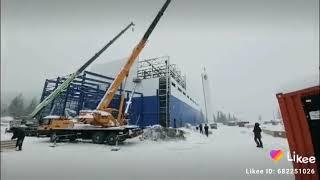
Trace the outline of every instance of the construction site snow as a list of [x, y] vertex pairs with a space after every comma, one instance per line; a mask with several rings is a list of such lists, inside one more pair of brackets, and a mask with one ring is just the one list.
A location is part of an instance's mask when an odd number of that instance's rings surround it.
[[24, 144], [23, 151], [9, 151], [1, 152], [1, 179], [6, 180], [44, 180], [70, 179], [85, 180], [106, 179], [129, 180], [161, 180], [165, 179], [172, 180], [192, 180], [196, 179], [203, 180], [221, 180], [225, 179], [232, 180], [244, 180], [257, 179], [261, 180], [280, 179], [294, 179], [293, 175], [250, 175], [246, 174], [246, 168], [263, 169], [269, 168], [273, 169], [286, 168], [292, 168], [291, 163], [284, 158], [277, 162], [273, 162], [269, 156], [270, 149], [281, 149], [288, 152], [288, 147], [286, 139], [273, 137], [268, 135], [263, 135], [264, 149], [256, 148], [253, 140], [252, 129], [245, 128], [224, 126], [219, 124], [218, 130], [212, 130], [212, 134], [208, 138], [192, 129], [184, 129], [186, 140], [161, 141], [141, 140], [142, 137], [128, 140], [124, 144], [119, 145], [120, 151], [111, 151], [113, 146], [92, 144], [88, 142], [66, 143], [60, 143], [55, 147], [50, 147], [51, 144], [47, 138], [26, 137]]
[[159, 125], [152, 125], [154, 126], [150, 126], [145, 129], [141, 137], [139, 138], [142, 140], [151, 140], [155, 141], [164, 140], [184, 140], [185, 138], [185, 130], [173, 128], [165, 128]]
[[[1, 140], [10, 140], [12, 136], [12, 134], [10, 133], [6, 133], [6, 132], [9, 128], [9, 121], [13, 119], [14, 118], [2, 118], [1, 116]], [[5, 120], [10, 119], [7, 121]]]

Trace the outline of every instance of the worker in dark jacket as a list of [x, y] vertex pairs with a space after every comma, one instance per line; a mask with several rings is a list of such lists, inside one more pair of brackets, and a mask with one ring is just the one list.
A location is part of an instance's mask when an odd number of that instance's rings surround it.
[[207, 124], [206, 123], [204, 127], [205, 133], [205, 134], [208, 138], [209, 133], [208, 129], [209, 131], [209, 128]]
[[259, 126], [260, 124], [259, 123], [255, 123], [254, 130], [253, 128], [254, 136], [254, 140], [259, 148], [263, 148], [263, 144], [261, 140], [261, 128]]
[[25, 137], [25, 133], [24, 129], [18, 127], [15, 127], [11, 128], [11, 129], [13, 133], [13, 135], [11, 139], [12, 140], [17, 138], [16, 147], [16, 148], [19, 147], [17, 150], [21, 151], [22, 149], [22, 145]]
[[202, 124], [199, 125], [200, 133], [203, 134], [203, 128]]

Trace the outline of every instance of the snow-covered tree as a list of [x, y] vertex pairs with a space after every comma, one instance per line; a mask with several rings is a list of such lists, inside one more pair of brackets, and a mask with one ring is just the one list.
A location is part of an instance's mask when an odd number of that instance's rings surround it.
[[228, 113], [228, 121], [232, 121], [233, 119], [232, 120], [231, 115], [232, 114]]
[[217, 122], [217, 119], [214, 113], [212, 114], [213, 116], [213, 121], [216, 122]]
[[237, 121], [237, 119], [234, 114], [232, 118], [234, 120], [232, 121]]
[[24, 100], [22, 94], [20, 94], [14, 98], [11, 102], [8, 107], [8, 114], [14, 117], [18, 117], [23, 115], [24, 113]]
[[33, 98], [30, 103], [26, 108], [25, 111], [25, 115], [29, 114], [34, 110], [38, 103], [37, 99], [35, 98]]
[[1, 116], [9, 115], [8, 114], [8, 108], [6, 104], [1, 104]]

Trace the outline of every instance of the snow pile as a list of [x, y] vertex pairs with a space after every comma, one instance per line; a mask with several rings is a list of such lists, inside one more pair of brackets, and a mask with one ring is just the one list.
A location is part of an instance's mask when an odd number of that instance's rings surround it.
[[7, 130], [9, 130], [10, 125], [8, 124], [10, 123], [1, 123], [1, 141], [6, 140], [10, 140], [12, 136], [12, 133], [8, 133]]
[[75, 123], [73, 126], [74, 129], [78, 129], [93, 128], [97, 128], [97, 126], [94, 126], [89, 124], [85, 124]]
[[185, 132], [182, 130], [181, 129], [169, 128], [162, 127], [161, 125], [153, 125], [155, 126], [150, 126], [145, 129], [144, 130], [144, 131], [141, 138], [143, 140], [151, 140], [155, 141], [162, 140], [183, 139], [185, 139], [185, 135], [184, 137]]
[[55, 115], [49, 115], [47, 116], [46, 116], [42, 119], [59, 119], [63, 118], [63, 117]]
[[7, 133], [7, 130], [11, 129], [10, 128], [10, 122], [14, 120], [14, 118], [9, 116], [4, 116], [6, 117], [1, 117], [1, 141], [4, 140], [10, 140], [12, 135], [11, 133]]
[[14, 118], [10, 116], [3, 116], [5, 117], [1, 117], [1, 123], [4, 123], [14, 120]]
[[189, 129], [193, 129], [194, 128], [191, 124], [187, 123], [185, 124], [185, 128]]

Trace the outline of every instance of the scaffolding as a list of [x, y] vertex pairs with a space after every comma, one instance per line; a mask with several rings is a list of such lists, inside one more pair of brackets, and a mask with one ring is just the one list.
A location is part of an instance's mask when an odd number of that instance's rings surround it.
[[170, 64], [169, 56], [164, 56], [162, 57], [148, 59], [140, 61], [138, 63], [137, 77], [141, 79], [159, 78], [159, 87], [157, 91], [157, 95], [159, 103], [159, 110], [158, 108], [159, 116], [159, 124], [165, 127], [170, 127], [170, 106], [171, 84], [171, 79], [173, 79], [184, 89], [186, 89], [186, 75], [183, 76], [180, 70], [176, 64]]
[[163, 56], [161, 57], [153, 58], [139, 61], [138, 64], [137, 77], [141, 79], [147, 79], [154, 78], [167, 77], [170, 73], [170, 77], [171, 77], [180, 85], [185, 89], [186, 89], [186, 76], [182, 75], [181, 71], [176, 64], [170, 64], [169, 60], [169, 56]]

